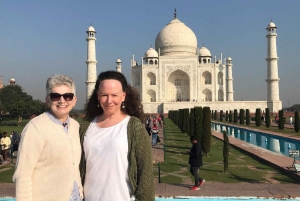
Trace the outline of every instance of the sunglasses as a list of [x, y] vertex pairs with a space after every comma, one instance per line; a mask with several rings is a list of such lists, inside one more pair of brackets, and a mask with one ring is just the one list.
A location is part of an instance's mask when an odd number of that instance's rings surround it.
[[56, 93], [50, 93], [49, 95], [51, 100], [53, 101], [57, 101], [60, 100], [60, 99], [63, 95], [64, 100], [67, 101], [72, 101], [74, 96], [74, 94], [72, 93], [66, 93], [62, 94]]

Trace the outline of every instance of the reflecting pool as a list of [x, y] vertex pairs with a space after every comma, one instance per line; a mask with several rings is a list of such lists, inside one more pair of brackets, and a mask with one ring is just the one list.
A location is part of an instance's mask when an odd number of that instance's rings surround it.
[[[216, 130], [214, 131], [221, 132], [226, 131], [229, 136], [236, 138], [249, 143], [257, 146], [285, 156], [289, 156], [289, 150], [300, 150], [300, 141], [298, 140], [291, 139], [264, 133], [262, 132], [255, 131], [227, 125], [219, 123], [213, 123], [212, 121], [211, 125], [211, 129]], [[294, 158], [297, 160], [300, 160], [300, 156]]]

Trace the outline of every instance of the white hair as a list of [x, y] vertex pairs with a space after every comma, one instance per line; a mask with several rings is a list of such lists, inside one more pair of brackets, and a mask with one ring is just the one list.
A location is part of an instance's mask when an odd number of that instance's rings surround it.
[[70, 77], [65, 75], [55, 74], [57, 75], [53, 75], [47, 79], [46, 86], [46, 96], [48, 96], [51, 91], [55, 86], [60, 85], [65, 85], [69, 87], [75, 95], [76, 93], [76, 88], [74, 80]]

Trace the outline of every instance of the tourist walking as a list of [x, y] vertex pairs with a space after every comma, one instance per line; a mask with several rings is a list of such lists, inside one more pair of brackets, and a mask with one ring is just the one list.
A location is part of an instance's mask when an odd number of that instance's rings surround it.
[[289, 117], [290, 125], [294, 124], [293, 123], [293, 120], [292, 116]]
[[7, 159], [7, 155], [8, 155], [11, 143], [11, 141], [9, 137], [7, 137], [7, 132], [3, 132], [3, 137], [2, 137], [0, 142], [1, 146], [1, 150], [3, 158], [3, 163], [8, 163]]
[[79, 123], [68, 115], [75, 105], [77, 100], [75, 93], [75, 84], [72, 78], [64, 75], [53, 75], [46, 81], [46, 103], [50, 110], [38, 116], [29, 121], [23, 130], [19, 148], [16, 169], [12, 180], [16, 183], [16, 200], [25, 201], [53, 200], [66, 201], [79, 201], [83, 199], [83, 194], [79, 169], [81, 151], [79, 135]]
[[157, 124], [153, 124], [153, 128], [152, 126], [150, 133], [151, 131], [152, 139], [152, 146], [155, 146], [157, 144], [158, 134], [158, 129], [156, 125]]
[[140, 99], [139, 93], [127, 83], [126, 79], [122, 73], [115, 71], [106, 71], [99, 74], [93, 93], [87, 103], [86, 112], [87, 121], [84, 122], [80, 129], [81, 142], [83, 147], [80, 169], [84, 186], [85, 201], [99, 201], [116, 200], [129, 201], [133, 200], [140, 201], [154, 201], [155, 197], [153, 177], [152, 154], [149, 137], [143, 123], [143, 108]]
[[193, 187], [189, 190], [199, 190], [201, 185], [205, 182], [205, 180], [199, 176], [199, 170], [201, 165], [202, 167], [202, 155], [201, 146], [199, 141], [197, 141], [195, 137], [191, 137], [192, 148], [190, 150], [186, 150], [189, 155], [190, 172], [194, 177], [195, 182]]

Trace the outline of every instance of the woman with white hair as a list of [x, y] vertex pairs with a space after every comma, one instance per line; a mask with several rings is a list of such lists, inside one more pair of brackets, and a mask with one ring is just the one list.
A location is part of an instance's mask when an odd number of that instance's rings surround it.
[[46, 88], [46, 102], [49, 108], [48, 111], [36, 117], [29, 122], [23, 130], [18, 154], [18, 158], [15, 173], [12, 180], [16, 183], [16, 199], [23, 201], [70, 201], [80, 201], [83, 197], [83, 193], [79, 171], [79, 166], [81, 151], [79, 136], [79, 123], [69, 116], [70, 112], [75, 105], [77, 100], [75, 93], [75, 84], [72, 78], [64, 75], [54, 75], [47, 79]]

